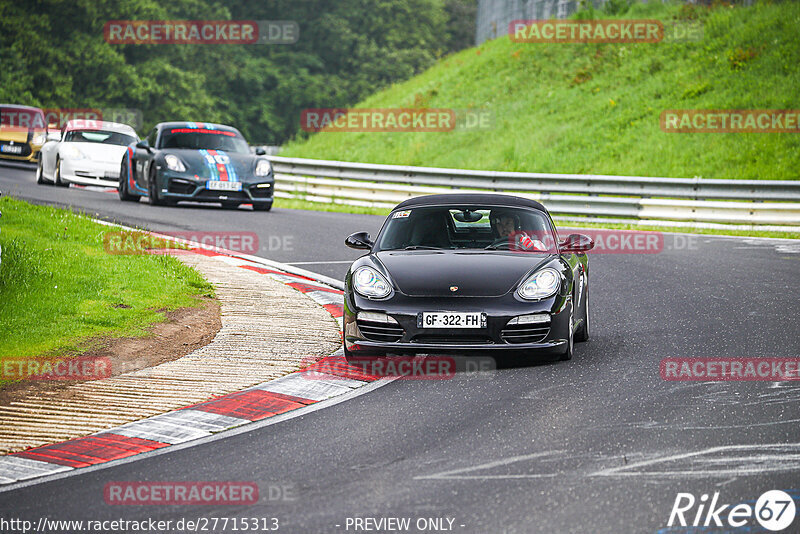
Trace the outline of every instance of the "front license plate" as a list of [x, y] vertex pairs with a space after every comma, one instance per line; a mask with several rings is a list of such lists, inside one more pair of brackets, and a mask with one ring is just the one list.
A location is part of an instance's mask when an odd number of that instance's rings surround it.
[[417, 325], [420, 328], [467, 329], [486, 328], [486, 314], [479, 312], [423, 312], [418, 314]]
[[4, 145], [0, 148], [3, 152], [7, 153], [18, 154], [22, 153], [23, 149], [23, 146], [19, 145], [12, 146], [10, 145]]
[[242, 191], [242, 182], [218, 181], [208, 181], [206, 186], [208, 190], [229, 191]]

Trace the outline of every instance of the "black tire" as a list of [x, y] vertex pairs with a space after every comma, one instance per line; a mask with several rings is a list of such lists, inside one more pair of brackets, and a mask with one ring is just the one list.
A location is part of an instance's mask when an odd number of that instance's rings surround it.
[[65, 183], [61, 180], [61, 162], [57, 155], [54, 175], [54, 179], [53, 181], [54, 185], [61, 187], [68, 187], [69, 184]]
[[36, 180], [37, 184], [45, 184], [49, 183], [44, 179], [43, 174], [43, 168], [42, 157], [40, 153], [39, 159], [37, 164], [36, 175]]
[[575, 342], [585, 342], [589, 340], [589, 336], [590, 326], [589, 322], [590, 318], [589, 311], [589, 296], [588, 283], [584, 290], [584, 296], [583, 313], [584, 319], [575, 334]]
[[270, 211], [273, 203], [271, 201], [269, 202], [253, 202], [252, 204], [254, 212], [255, 211]]
[[156, 206], [160, 206], [165, 204], [158, 194], [157, 177], [156, 178], [155, 168], [151, 166], [150, 172], [148, 178], [148, 200], [150, 205]]
[[571, 308], [570, 313], [568, 329], [568, 340], [567, 347], [564, 353], [560, 358], [561, 361], [567, 361], [572, 359], [574, 352], [574, 310]]
[[118, 194], [121, 201], [138, 201], [140, 197], [129, 194], [128, 185], [128, 179], [129, 181], [128, 171], [127, 156], [125, 156], [122, 161], [120, 170], [118, 188]]

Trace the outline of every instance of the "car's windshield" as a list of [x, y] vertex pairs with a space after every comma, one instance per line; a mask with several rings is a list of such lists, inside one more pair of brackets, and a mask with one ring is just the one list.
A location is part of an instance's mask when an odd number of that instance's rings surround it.
[[66, 132], [64, 139], [65, 142], [97, 143], [104, 144], [126, 146], [136, 141], [135, 137], [130, 135], [119, 132], [100, 130], [73, 130]]
[[159, 148], [194, 149], [205, 149], [239, 153], [249, 153], [249, 148], [244, 138], [234, 132], [220, 129], [198, 129], [180, 127], [165, 129], [162, 133]]
[[377, 250], [470, 249], [495, 250], [507, 250], [530, 253], [551, 253], [556, 251], [556, 242], [548, 217], [539, 210], [523, 208], [472, 205], [468, 206], [433, 206], [394, 211], [389, 218], [377, 244]]

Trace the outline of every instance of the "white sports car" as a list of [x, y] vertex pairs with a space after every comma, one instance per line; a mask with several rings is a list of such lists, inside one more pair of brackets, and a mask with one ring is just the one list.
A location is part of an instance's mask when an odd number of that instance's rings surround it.
[[66, 186], [70, 183], [117, 187], [121, 161], [128, 145], [138, 141], [138, 137], [134, 129], [127, 125], [104, 121], [72, 120], [66, 124], [59, 135], [57, 134], [42, 146], [36, 173], [37, 184], [52, 183], [59, 186]]

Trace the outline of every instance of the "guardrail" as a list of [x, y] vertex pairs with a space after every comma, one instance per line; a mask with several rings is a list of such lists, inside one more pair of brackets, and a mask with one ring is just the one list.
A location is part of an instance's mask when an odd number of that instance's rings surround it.
[[540, 201], [556, 216], [564, 218], [602, 217], [605, 223], [612, 218], [625, 222], [640, 221], [664, 224], [674, 220], [686, 225], [730, 223], [754, 226], [769, 225], [787, 225], [783, 227], [763, 228], [800, 231], [800, 180], [728, 180], [533, 173], [484, 171], [370, 164], [270, 156], [276, 174], [276, 196], [363, 206], [390, 207], [405, 199], [420, 195], [464, 191], [487, 191], [511, 193]]

